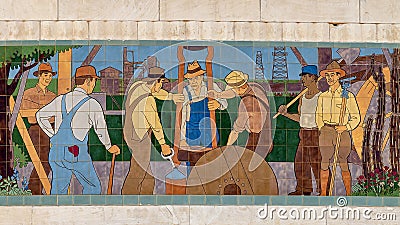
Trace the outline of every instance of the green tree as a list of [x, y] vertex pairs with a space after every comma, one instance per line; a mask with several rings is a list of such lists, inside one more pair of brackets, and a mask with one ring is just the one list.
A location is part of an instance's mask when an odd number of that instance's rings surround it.
[[[12, 176], [13, 172], [12, 147], [11, 142], [11, 133], [8, 127], [8, 124], [11, 117], [9, 106], [9, 98], [14, 92], [24, 71], [34, 68], [39, 63], [48, 60], [58, 52], [62, 52], [76, 46], [39, 46], [0, 46], [0, 174], [3, 178], [7, 178], [8, 176]], [[10, 77], [10, 71], [18, 68], [20, 69], [10, 83], [8, 81]], [[28, 62], [31, 62], [29, 66]]]

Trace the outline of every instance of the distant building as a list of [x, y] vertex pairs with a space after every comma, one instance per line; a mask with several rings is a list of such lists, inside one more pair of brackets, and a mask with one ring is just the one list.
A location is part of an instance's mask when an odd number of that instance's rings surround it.
[[101, 91], [106, 93], [108, 95], [119, 95], [120, 93], [121, 85], [120, 76], [123, 72], [110, 66], [104, 69], [99, 71], [100, 72], [101, 82]]

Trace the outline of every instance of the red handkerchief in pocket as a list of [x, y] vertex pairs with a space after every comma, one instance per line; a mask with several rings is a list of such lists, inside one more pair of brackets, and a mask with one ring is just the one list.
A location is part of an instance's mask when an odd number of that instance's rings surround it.
[[69, 146], [68, 148], [69, 152], [70, 152], [75, 156], [73, 157], [77, 157], [79, 154], [79, 147], [76, 145], [72, 146]]

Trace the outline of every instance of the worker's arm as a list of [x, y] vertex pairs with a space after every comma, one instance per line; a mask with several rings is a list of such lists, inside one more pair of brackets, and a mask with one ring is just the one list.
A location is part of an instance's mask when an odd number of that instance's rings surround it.
[[235, 143], [237, 139], [239, 134], [245, 130], [245, 127], [248, 122], [249, 118], [248, 114], [246, 111], [246, 110], [245, 106], [243, 102], [240, 102], [238, 112], [238, 116], [235, 122], [234, 123], [233, 128], [229, 136], [228, 140], [227, 145], [233, 145], [233, 143]]
[[100, 104], [94, 99], [90, 99], [89, 102], [89, 110], [90, 108], [89, 115], [89, 124], [91, 124], [93, 128], [99, 139], [105, 147], [107, 150], [111, 148], [111, 143], [108, 131], [106, 122], [104, 117], [103, 110]]
[[[300, 114], [298, 113], [288, 113], [287, 110], [287, 106], [285, 105], [281, 105], [278, 110], [279, 113], [284, 116], [294, 121], [299, 122], [300, 120]], [[298, 112], [300, 112], [301, 108], [302, 100], [300, 97], [299, 101]]]
[[150, 97], [148, 97], [145, 106], [145, 111], [141, 113], [143, 113], [147, 122], [152, 130], [152, 131], [160, 145], [166, 144], [165, 140], [163, 130], [158, 114], [155, 99]]
[[176, 94], [170, 93], [163, 89], [162, 88], [159, 92], [153, 93], [152, 94], [154, 97], [160, 100], [173, 100], [175, 104], [178, 103], [180, 103], [184, 101], [184, 97], [183, 94]]
[[[228, 103], [226, 99], [222, 98], [216, 98], [216, 100], [220, 103], [220, 107], [217, 109], [221, 110], [225, 110], [228, 106]], [[216, 83], [213, 83], [213, 89], [217, 92], [222, 92], [222, 91]]]
[[38, 124], [46, 134], [47, 135], [51, 138], [55, 133], [55, 132], [52, 127], [50, 122], [50, 118], [56, 116], [57, 112], [59, 112], [62, 110], [59, 108], [57, 108], [57, 106], [61, 106], [61, 101], [62, 95], [60, 95], [48, 104], [46, 105], [42, 108], [36, 113], [36, 117]]
[[353, 94], [349, 92], [349, 97], [347, 100], [346, 107], [349, 113], [349, 119], [347, 125], [346, 123], [346, 128], [348, 131], [353, 130], [358, 126], [361, 120], [360, 117], [360, 113], [357, 102]]
[[220, 92], [215, 91], [217, 90], [212, 90], [208, 91], [208, 97], [216, 99], [230, 99], [238, 96], [233, 89], [230, 89]]
[[319, 130], [324, 126], [323, 117], [323, 95], [321, 94], [318, 98], [316, 112], [316, 123]]

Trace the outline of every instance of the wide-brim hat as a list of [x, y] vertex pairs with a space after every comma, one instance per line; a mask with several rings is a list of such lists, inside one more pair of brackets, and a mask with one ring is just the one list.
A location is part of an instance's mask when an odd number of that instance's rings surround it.
[[327, 65], [325, 70], [321, 70], [319, 74], [320, 74], [321, 77], [325, 77], [326, 73], [331, 72], [335, 72], [340, 73], [340, 74], [339, 78], [343, 77], [347, 74], [346, 73], [342, 68], [341, 70], [339, 63], [335, 61], [332, 61], [331, 63]]
[[155, 81], [159, 79], [165, 79], [165, 82], [169, 82], [170, 81], [169, 79], [165, 77], [165, 70], [163, 68], [159, 67], [151, 67], [149, 69], [147, 77], [143, 78], [142, 81], [147, 82], [151, 81]]
[[52, 65], [51, 67], [50, 63], [43, 63], [41, 64], [40, 64], [37, 71], [33, 72], [34, 77], [35, 76], [39, 76], [41, 72], [48, 72], [52, 73], [52, 76], [56, 75], [57, 73], [52, 70]]
[[198, 76], [203, 75], [206, 71], [203, 70], [197, 61], [193, 61], [193, 62], [188, 64], [188, 68], [186, 74], [184, 74], [184, 77], [187, 78], [192, 78]]
[[225, 83], [226, 81], [227, 85], [226, 89], [237, 88], [242, 86], [246, 84], [248, 80], [249, 77], [248, 74], [243, 73], [242, 71], [234, 70], [235, 71], [231, 71], [225, 78]]
[[89, 77], [99, 79], [101, 78], [98, 76], [97, 75], [95, 67], [94, 67], [90, 65], [84, 65], [86, 66], [81, 66], [77, 68], [76, 69], [75, 75], [75, 79], [77, 78], [84, 77], [88, 78]]

